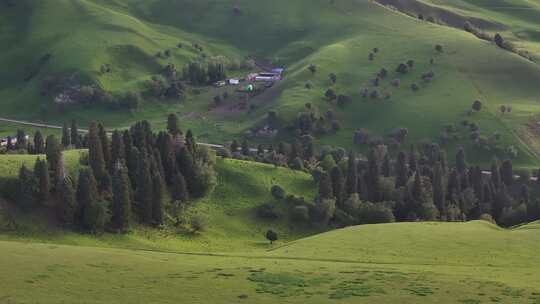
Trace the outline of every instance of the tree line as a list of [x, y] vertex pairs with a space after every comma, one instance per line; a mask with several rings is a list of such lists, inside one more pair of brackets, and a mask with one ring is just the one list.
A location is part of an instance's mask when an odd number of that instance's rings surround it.
[[[539, 179], [535, 182], [527, 170], [515, 175], [511, 159], [500, 161], [495, 159], [489, 170], [483, 170], [478, 166], [468, 164], [465, 149], [458, 149], [453, 166], [449, 165], [446, 152], [436, 143], [424, 144], [418, 148], [412, 146], [409, 151], [389, 152], [385, 145], [372, 145], [366, 158], [340, 148], [330, 148], [315, 152], [311, 136], [303, 136], [292, 144], [280, 143], [277, 147], [260, 145], [253, 150], [247, 141], [233, 141], [229, 149], [219, 153], [225, 156], [253, 160], [310, 172], [318, 185], [318, 197], [311, 203], [302, 198], [279, 195], [291, 209], [293, 217], [319, 224], [342, 226], [378, 222], [403, 221], [459, 221], [486, 219], [504, 226], [510, 226], [540, 219], [540, 170], [534, 172]], [[275, 206], [264, 205], [260, 211], [261, 217], [275, 218]]]

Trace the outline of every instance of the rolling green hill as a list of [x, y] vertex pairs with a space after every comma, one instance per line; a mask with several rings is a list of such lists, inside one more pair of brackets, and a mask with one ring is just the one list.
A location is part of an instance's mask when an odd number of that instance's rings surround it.
[[[114, 302], [193, 303], [209, 302], [214, 303], [307, 303], [537, 303], [540, 298], [538, 267], [538, 223], [507, 231], [482, 222], [465, 223], [420, 223], [365, 226], [336, 231], [303, 240], [271, 251], [248, 254], [192, 254], [0, 241], [2, 257], [0, 267], [11, 275], [0, 276], [0, 297], [5, 301], [24, 303], [39, 299], [40, 303], [110, 303]], [[510, 253], [507, 247], [509, 241], [513, 250], [519, 241], [520, 251]], [[425, 251], [426, 244], [435, 251]]]
[[[269, 3], [261, 1], [199, 1], [129, 0], [31, 1], [25, 0], [1, 10], [0, 21], [8, 25], [0, 30], [0, 41], [8, 48], [0, 57], [0, 97], [3, 116], [59, 123], [74, 117], [82, 124], [97, 118], [110, 128], [127, 126], [132, 120], [147, 119], [159, 126], [164, 114], [173, 111], [179, 113], [186, 128], [193, 128], [205, 141], [220, 142], [236, 138], [262, 121], [269, 110], [277, 110], [281, 118], [291, 121], [308, 101], [321, 110], [333, 109], [343, 128], [337, 134], [323, 136], [318, 143], [353, 148], [352, 133], [359, 128], [369, 129], [373, 135], [387, 136], [394, 128], [409, 128], [409, 143], [424, 139], [437, 140], [447, 124], [459, 124], [466, 119], [479, 124], [481, 136], [489, 137], [498, 132], [501, 136], [497, 153], [474, 147], [465, 128], [458, 128], [460, 140], [449, 141], [450, 152], [464, 144], [472, 161], [486, 163], [496, 154], [501, 158], [508, 157], [505, 149], [512, 145], [519, 151], [514, 164], [523, 167], [538, 167], [539, 141], [534, 127], [537, 120], [540, 72], [540, 66], [461, 30], [418, 20], [369, 1], [280, 1]], [[65, 77], [75, 83], [94, 83], [115, 93], [141, 89], [145, 80], [159, 73], [166, 64], [172, 63], [179, 67], [201, 55], [190, 45], [201, 44], [207, 56], [224, 56], [238, 61], [248, 55], [268, 59], [287, 67], [286, 80], [249, 102], [255, 105], [255, 111], [227, 110], [237, 99], [231, 98], [224, 110], [208, 111], [214, 95], [228, 89], [190, 88], [183, 103], [146, 99], [138, 111], [108, 110], [98, 106], [74, 106], [61, 115], [50, 97], [38, 96], [43, 79], [52, 75]], [[431, 1], [425, 3], [498, 26], [503, 34], [515, 41], [521, 35], [521, 46], [534, 52], [537, 46], [534, 31], [538, 14], [538, 2], [515, 0], [508, 3], [458, 1]], [[380, 90], [392, 94], [391, 99], [362, 99], [360, 89], [370, 87], [369, 80], [383, 67], [390, 71], [388, 78], [382, 82]], [[351, 95], [353, 103], [342, 109], [328, 104], [322, 95], [330, 86], [339, 94]], [[410, 59], [416, 61], [411, 73], [402, 76], [394, 72], [396, 65]], [[475, 99], [483, 101], [483, 110], [469, 117], [465, 114]], [[423, 84], [419, 76], [431, 70], [437, 75], [431, 83]], [[501, 115], [498, 109], [502, 105], [512, 105], [513, 112]], [[381, 49], [373, 61], [368, 60], [368, 54], [375, 47]], [[99, 67], [109, 63], [112, 73], [101, 74]], [[155, 53], [171, 50], [170, 58], [157, 58]], [[400, 77], [401, 88], [393, 88], [388, 82]], [[337, 74], [337, 85], [332, 85], [328, 78], [329, 73]], [[319, 68], [314, 76], [306, 69], [312, 63]], [[420, 84], [420, 91], [412, 92], [409, 86], [414, 83]], [[439, 55], [433, 48], [440, 43], [445, 51]], [[310, 90], [304, 87], [307, 81], [314, 87]]]

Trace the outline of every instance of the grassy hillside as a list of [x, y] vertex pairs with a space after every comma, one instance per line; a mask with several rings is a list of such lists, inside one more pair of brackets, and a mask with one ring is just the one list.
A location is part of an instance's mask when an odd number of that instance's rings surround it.
[[[304, 173], [262, 164], [224, 159], [219, 159], [217, 165], [218, 185], [211, 195], [195, 203], [193, 207], [189, 208], [184, 219], [188, 224], [192, 215], [202, 216], [208, 224], [207, 229], [200, 234], [194, 234], [171, 226], [161, 230], [135, 227], [131, 233], [124, 236], [107, 234], [97, 237], [83, 235], [60, 228], [51, 219], [52, 215], [43, 210], [37, 210], [32, 215], [15, 213], [15, 218], [19, 226], [17, 231], [9, 231], [0, 235], [0, 239], [59, 243], [75, 245], [123, 247], [180, 251], [239, 251], [246, 252], [268, 247], [263, 234], [269, 229], [275, 229], [283, 241], [293, 240], [316, 233], [314, 229], [293, 225], [287, 216], [277, 220], [262, 220], [256, 217], [256, 208], [262, 204], [274, 201], [269, 190], [274, 185], [281, 185], [288, 193], [303, 196], [307, 199], [314, 199], [316, 187], [310, 176]], [[10, 177], [15, 178], [22, 163], [32, 166], [36, 156], [0, 156], [0, 178]], [[72, 159], [80, 152], [68, 152], [65, 157], [70, 172], [79, 165]]]
[[[504, 51], [461, 30], [418, 20], [388, 9], [371, 1], [288, 1], [281, 0], [272, 2], [240, 0], [208, 1], [121, 0], [117, 1], [85, 0], [84, 1], [22, 1], [0, 13], [0, 19], [11, 25], [0, 30], [0, 40], [10, 46], [0, 57], [0, 63], [7, 68], [0, 72], [0, 95], [4, 116], [57, 122], [74, 117], [84, 124], [89, 120], [98, 118], [110, 127], [124, 127], [134, 120], [145, 119], [158, 123], [166, 112], [179, 112], [185, 127], [193, 128], [203, 141], [220, 142], [239, 136], [262, 120], [271, 108], [290, 122], [308, 101], [322, 110], [333, 109], [343, 128], [337, 134], [324, 136], [318, 143], [352, 147], [352, 132], [359, 128], [366, 128], [376, 135], [386, 136], [395, 128], [404, 127], [410, 130], [409, 144], [423, 139], [438, 140], [446, 124], [458, 124], [465, 119], [478, 123], [482, 136], [488, 137], [497, 132], [502, 135], [498, 144], [503, 150], [512, 144], [519, 151], [514, 163], [525, 168], [539, 166], [539, 136], [526, 125], [537, 121], [540, 72], [540, 66], [511, 53]], [[40, 82], [47, 76], [53, 74], [71, 75], [81, 82], [94, 82], [109, 90], [117, 92], [140, 89], [143, 81], [158, 73], [169, 62], [180, 66], [198, 56], [191, 43], [202, 44], [208, 56], [220, 55], [238, 59], [248, 55], [269, 59], [288, 68], [286, 81], [250, 101], [257, 109], [251, 112], [236, 110], [209, 111], [208, 108], [217, 92], [215, 88], [189, 89], [186, 101], [180, 104], [148, 99], [137, 112], [113, 111], [92, 107], [76, 107], [61, 116], [48, 98], [38, 98]], [[431, 1], [447, 9], [460, 10], [487, 22], [502, 24], [511, 31], [534, 27], [537, 3], [533, 1], [515, 0], [505, 9], [491, 2], [451, 1]], [[496, 154], [501, 158], [509, 156], [503, 151], [487, 151], [474, 147], [469, 139], [469, 132], [461, 128], [461, 140], [449, 142], [450, 151], [465, 143], [472, 161], [486, 163]], [[391, 93], [392, 99], [366, 100], [360, 97], [360, 88], [370, 87], [369, 81], [383, 66], [391, 73], [381, 85], [381, 92]], [[329, 105], [322, 97], [328, 87], [352, 97], [353, 103], [343, 109]], [[411, 59], [415, 61], [414, 71], [404, 76], [397, 75], [394, 70], [399, 63]], [[484, 109], [471, 117], [464, 115], [476, 98], [484, 102]], [[431, 69], [436, 76], [433, 82], [424, 85], [419, 77]], [[171, 58], [159, 59], [155, 54], [166, 49], [173, 51]], [[502, 116], [498, 110], [501, 105], [512, 105], [512, 113]], [[381, 50], [373, 62], [368, 60], [368, 54], [375, 46]], [[102, 64], [112, 65], [112, 73], [102, 75], [99, 71]], [[392, 88], [388, 83], [395, 78], [401, 78], [401, 89]], [[310, 63], [317, 65], [319, 71], [313, 76], [306, 70]], [[531, 8], [516, 16], [511, 6]], [[328, 73], [337, 74], [338, 84], [330, 85]], [[433, 48], [437, 44], [444, 45], [445, 53], [437, 54]], [[37, 70], [36, 76], [24, 82], [26, 72]], [[46, 64], [38, 64], [45, 54], [53, 55]], [[412, 83], [420, 84], [419, 92], [409, 90]], [[308, 80], [314, 86], [310, 91], [304, 87]], [[186, 46], [180, 49], [175, 47], [179, 41]], [[226, 103], [235, 104], [238, 99], [232, 98]], [[527, 41], [534, 42], [534, 32]], [[240, 13], [232, 12], [236, 6]]]
[[[278, 302], [294, 303], [537, 303], [540, 298], [538, 267], [538, 225], [534, 224], [512, 231], [501, 230], [485, 223], [473, 222], [468, 224], [445, 223], [433, 227], [428, 237], [439, 249], [430, 255], [422, 245], [429, 223], [400, 224], [403, 231], [392, 225], [367, 226], [332, 232], [268, 252], [246, 255], [185, 254], [30, 243], [0, 242], [3, 257], [0, 261], [0, 267], [11, 274], [0, 278], [1, 288], [0, 297], [6, 301], [26, 303], [39, 299], [40, 303], [111, 303], [115, 302], [192, 303], [274, 303]], [[523, 249], [519, 254], [502, 253], [508, 241], [519, 241]], [[446, 263], [455, 248], [460, 248], [460, 264]], [[387, 255], [384, 251], [400, 253], [387, 262], [379, 258], [380, 254]], [[465, 241], [463, 232], [473, 232]], [[402, 246], [406, 239], [409, 243], [406, 251]], [[483, 254], [488, 260], [478, 259]]]

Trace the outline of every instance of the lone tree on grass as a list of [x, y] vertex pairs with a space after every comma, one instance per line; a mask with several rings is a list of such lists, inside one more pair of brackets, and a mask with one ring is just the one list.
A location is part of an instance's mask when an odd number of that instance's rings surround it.
[[329, 76], [330, 79], [333, 84], [335, 84], [337, 81], [337, 75], [334, 73], [330, 73]]
[[475, 100], [472, 106], [472, 109], [477, 112], [481, 111], [482, 107], [482, 102], [478, 100]]
[[274, 231], [270, 229], [266, 233], [266, 239], [270, 241], [270, 244], [274, 244], [272, 243], [278, 240], [278, 234]]
[[309, 71], [313, 74], [315, 74], [317, 70], [317, 68], [314, 64], [310, 64], [309, 68], [308, 66]]

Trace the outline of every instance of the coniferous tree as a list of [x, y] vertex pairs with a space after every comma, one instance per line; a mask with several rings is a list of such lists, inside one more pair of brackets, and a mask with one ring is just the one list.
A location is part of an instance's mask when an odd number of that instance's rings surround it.
[[63, 123], [61, 142], [64, 149], [68, 149], [70, 147], [71, 143], [71, 136], [67, 121]]
[[122, 134], [122, 138], [125, 151], [125, 155], [128, 159], [131, 154], [131, 150], [133, 146], [133, 142], [130, 130], [124, 130], [124, 131]]
[[150, 172], [150, 165], [149, 161], [148, 156], [144, 151], [139, 158], [137, 177], [136, 200], [137, 200], [139, 216], [142, 222], [148, 225], [152, 224], [152, 180]]
[[126, 170], [121, 161], [118, 161], [114, 166], [114, 174], [112, 182], [113, 197], [112, 198], [112, 224], [114, 228], [121, 232], [125, 232], [129, 229], [130, 223], [131, 206], [132, 204], [131, 200], [129, 179], [127, 175]]
[[414, 146], [411, 146], [410, 152], [408, 156], [408, 162], [410, 173], [411, 174], [412, 174], [417, 171], [418, 171], [418, 154], [415, 149]]
[[50, 178], [48, 170], [48, 165], [46, 160], [42, 160], [38, 158], [35, 164], [34, 169], [34, 173], [37, 183], [37, 197], [38, 201], [42, 202], [46, 201], [49, 197], [51, 187]]
[[109, 139], [107, 135], [106, 131], [102, 125], [103, 124], [98, 124], [99, 140], [100, 138], [101, 145], [103, 152], [103, 158], [105, 166], [107, 170], [107, 172], [111, 172], [112, 170], [112, 165], [115, 164], [111, 162], [111, 149]]
[[78, 128], [77, 124], [75, 120], [72, 120], [71, 122], [70, 135], [70, 139], [71, 143], [74, 147], [78, 149], [82, 148], [82, 143], [80, 139]]
[[54, 171], [56, 170], [59, 161], [61, 156], [61, 152], [60, 145], [54, 135], [49, 135], [46, 140], [46, 145], [45, 150], [47, 162], [49, 166], [49, 170]]
[[186, 202], [188, 201], [189, 197], [189, 195], [185, 179], [182, 173], [178, 172], [174, 175], [171, 190], [171, 196], [173, 201]]
[[483, 191], [483, 178], [482, 171], [479, 166], [475, 166], [471, 171], [472, 172], [472, 176], [471, 180], [473, 189], [476, 196], [480, 202], [483, 202]]
[[433, 198], [435, 206], [438, 208], [441, 218], [445, 217], [447, 212], [446, 209], [445, 195], [444, 184], [444, 175], [441, 163], [436, 161], [435, 165], [432, 184], [433, 190]]
[[347, 197], [348, 197], [354, 193], [358, 193], [358, 178], [357, 169], [356, 156], [351, 152], [348, 157], [348, 166], [347, 170], [346, 187]]
[[167, 129], [170, 134], [174, 137], [182, 134], [181, 130], [179, 126], [178, 118], [176, 114], [169, 114], [167, 120]]
[[34, 153], [37, 154], [44, 154], [45, 152], [45, 144], [44, 139], [41, 132], [39, 130], [35, 132], [33, 140], [34, 142]]
[[366, 181], [369, 201], [374, 202], [378, 202], [381, 200], [380, 179], [380, 175], [379, 166], [376, 159], [375, 152], [372, 148], [368, 156], [368, 171], [366, 175]]
[[467, 164], [466, 159], [465, 152], [463, 148], [460, 148], [457, 153], [456, 156], [456, 165], [457, 171], [461, 174], [465, 174], [465, 173], [467, 169]]
[[57, 216], [59, 220], [63, 225], [68, 227], [73, 225], [75, 220], [75, 216], [77, 208], [76, 195], [72, 180], [66, 177], [62, 182], [59, 188], [59, 193], [60, 199], [57, 206]]
[[117, 130], [115, 130], [112, 135], [111, 148], [111, 163], [114, 165], [110, 168], [112, 168], [114, 172], [115, 170], [114, 166], [119, 163], [126, 163], [126, 157], [124, 144], [121, 133]]
[[87, 229], [91, 229], [94, 225], [93, 220], [94, 220], [93, 213], [95, 206], [98, 202], [99, 197], [97, 187], [97, 183], [93, 173], [91, 169], [82, 169], [79, 174], [77, 189], [76, 194], [77, 203], [76, 222], [80, 224], [83, 228]]
[[406, 154], [403, 152], [399, 152], [397, 156], [397, 158], [395, 167], [396, 175], [395, 188], [405, 187], [407, 183], [408, 179], [408, 173], [406, 159]]
[[17, 142], [15, 146], [15, 148], [19, 150], [28, 148], [27, 147], [27, 138], [25, 133], [24, 130], [19, 129], [17, 132], [16, 136]]
[[129, 177], [131, 182], [132, 188], [136, 189], [137, 187], [137, 178], [139, 162], [141, 155], [136, 147], [132, 147], [130, 150], [130, 154], [128, 157], [127, 161], [128, 175]]
[[462, 191], [460, 178], [458, 173], [456, 169], [452, 169], [452, 170], [449, 177], [448, 184], [447, 192], [448, 190], [448, 198], [452, 199], [452, 198], [456, 196], [460, 196]]
[[391, 172], [390, 165], [390, 159], [388, 153], [387, 153], [383, 159], [382, 168], [381, 166], [382, 171], [382, 175], [387, 178], [390, 177]]
[[513, 183], [514, 178], [513, 175], [513, 170], [512, 161], [508, 159], [504, 161], [503, 161], [501, 165], [500, 172], [502, 182], [507, 186], [511, 186]]
[[319, 183], [319, 197], [322, 199], [331, 199], [333, 198], [333, 194], [332, 181], [329, 174], [325, 171], [321, 176]]
[[35, 203], [36, 193], [37, 184], [36, 179], [32, 171], [28, 170], [24, 164], [19, 171], [17, 189], [17, 202], [20, 207], [25, 210], [29, 210], [33, 207]]
[[242, 143], [242, 145], [241, 150], [243, 155], [246, 156], [250, 156], [251, 152], [247, 140], [244, 140]]
[[493, 217], [499, 222], [504, 209], [512, 206], [513, 201], [508, 192], [506, 184], [503, 183], [496, 192], [495, 195], [493, 206]]
[[345, 182], [343, 176], [343, 175], [339, 166], [335, 166], [331, 171], [330, 176], [331, 176], [332, 184], [333, 195], [336, 199], [337, 204], [340, 205], [345, 200], [344, 195]]
[[497, 159], [495, 159], [492, 164], [491, 167], [491, 181], [496, 190], [498, 190], [502, 183], [500, 172], [500, 168], [499, 163]]
[[190, 130], [188, 130], [186, 134], [185, 143], [186, 146], [191, 154], [194, 155], [196, 151], [196, 141], [194, 137], [193, 132]]
[[164, 190], [163, 179], [158, 173], [153, 175], [152, 182], [152, 217], [154, 224], [159, 225], [163, 225], [163, 216], [164, 212], [163, 203], [163, 194]]
[[96, 180], [100, 181], [104, 178], [106, 171], [106, 167], [103, 152], [104, 151], [101, 143], [98, 126], [96, 122], [92, 122], [90, 125], [88, 135], [89, 164], [92, 169], [94, 176]]
[[189, 193], [192, 195], [194, 194], [196, 189], [195, 180], [196, 176], [194, 160], [192, 154], [188, 148], [184, 146], [180, 151], [177, 158], [177, 162], [179, 171], [181, 172], [185, 179]]

